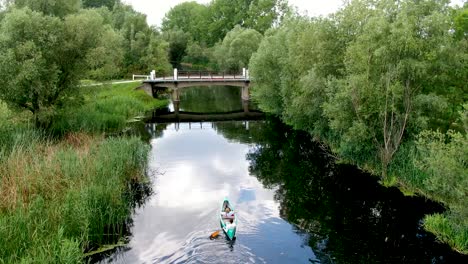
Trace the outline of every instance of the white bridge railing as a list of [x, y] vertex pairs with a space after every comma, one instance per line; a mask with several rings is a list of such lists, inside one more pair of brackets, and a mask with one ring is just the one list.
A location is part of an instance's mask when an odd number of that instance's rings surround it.
[[164, 76], [156, 78], [156, 73], [154, 70], [150, 72], [150, 75], [133, 75], [133, 81], [136, 78], [146, 78], [146, 80], [154, 80], [158, 79], [167, 80], [195, 79], [213, 79], [220, 80], [227, 79], [231, 80], [233, 79], [240, 80], [244, 80], [249, 79], [249, 70], [244, 68], [243, 67], [242, 73], [230, 72], [224, 72], [202, 71], [180, 71], [175, 68], [172, 76]]
[[135, 80], [135, 78], [143, 78], [147, 80], [150, 80], [151, 76], [149, 75], [139, 75], [133, 74], [132, 79]]

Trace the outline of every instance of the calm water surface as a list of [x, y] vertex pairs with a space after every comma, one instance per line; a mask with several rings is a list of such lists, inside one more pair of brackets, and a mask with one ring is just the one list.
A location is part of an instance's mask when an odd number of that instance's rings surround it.
[[[147, 130], [152, 134], [149, 167], [153, 194], [143, 205], [135, 210], [129, 244], [101, 261], [115, 263], [468, 263], [466, 259], [440, 244], [420, 227], [420, 221], [425, 214], [443, 210], [440, 206], [420, 199], [404, 197], [398, 190], [381, 187], [373, 177], [363, 174], [352, 166], [338, 165], [316, 144], [305, 133], [295, 132], [274, 120], [257, 121], [236, 121], [166, 124], [147, 124]], [[238, 89], [226, 87], [205, 88], [188, 90], [182, 96], [180, 107], [188, 111], [212, 112], [231, 111], [243, 108]], [[221, 201], [226, 195], [234, 204], [238, 213], [237, 239], [232, 243], [223, 235], [213, 241], [207, 237], [219, 228], [217, 213]], [[213, 91], [209, 100], [220, 99], [221, 103], [206, 103], [209, 88]]]

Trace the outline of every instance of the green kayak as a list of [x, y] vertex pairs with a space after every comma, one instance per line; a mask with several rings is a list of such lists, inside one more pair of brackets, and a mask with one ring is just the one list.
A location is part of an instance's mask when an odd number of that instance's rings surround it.
[[229, 239], [231, 240], [235, 239], [236, 230], [237, 224], [237, 218], [236, 216], [237, 212], [235, 212], [233, 207], [232, 205], [226, 197], [222, 202], [220, 212], [218, 213], [221, 227], [226, 234]]

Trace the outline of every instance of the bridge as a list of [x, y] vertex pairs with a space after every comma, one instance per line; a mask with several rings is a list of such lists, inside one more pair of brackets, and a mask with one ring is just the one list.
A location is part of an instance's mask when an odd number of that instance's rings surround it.
[[171, 94], [173, 102], [180, 102], [180, 91], [186, 88], [198, 86], [233, 86], [242, 88], [241, 96], [243, 100], [250, 101], [249, 88], [250, 83], [249, 72], [245, 67], [242, 72], [238, 74], [234, 73], [230, 74], [206, 71], [179, 71], [175, 68], [172, 76], [156, 77], [155, 71], [152, 71], [150, 75], [146, 79], [142, 81], [143, 85], [139, 88], [142, 89], [148, 94], [153, 97], [157, 97], [157, 94], [168, 89]]

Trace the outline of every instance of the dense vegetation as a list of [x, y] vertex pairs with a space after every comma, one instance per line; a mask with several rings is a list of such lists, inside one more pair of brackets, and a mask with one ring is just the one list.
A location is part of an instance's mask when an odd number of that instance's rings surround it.
[[193, 2], [184, 2], [171, 9], [166, 15], [162, 24], [162, 31], [170, 46], [170, 55], [172, 66], [179, 67], [182, 62], [184, 66], [196, 69], [204, 69], [228, 71], [237, 71], [248, 64], [248, 59], [256, 49], [263, 33], [276, 24], [280, 23], [289, 12], [286, 0], [213, 0], [207, 6]]
[[54, 82], [45, 84], [42, 77], [38, 82], [44, 86], [64, 86], [61, 84], [73, 84], [78, 74], [74, 71], [84, 71], [90, 79], [108, 79], [126, 77], [140, 73], [148, 73], [154, 69], [160, 73], [171, 70], [168, 58], [168, 43], [162, 39], [161, 33], [155, 28], [148, 25], [146, 21], [146, 16], [133, 10], [130, 6], [124, 4], [119, 0], [11, 0], [1, 12], [2, 25], [0, 35], [2, 36], [1, 59], [2, 65], [10, 63], [14, 59], [23, 62], [40, 59], [42, 61], [31, 66], [38, 67], [44, 63], [50, 66], [46, 71], [36, 72], [35, 68], [22, 67], [21, 69], [13, 68], [6, 72], [10, 74], [23, 72], [29, 72], [31, 78], [54, 73], [58, 79]]
[[161, 33], [146, 23], [146, 17], [118, 1], [85, 1], [81, 7], [81, 0], [62, 1], [48, 0], [33, 1], [29, 0], [9, 1], [0, 11], [0, 77], [2, 81], [0, 88], [0, 98], [12, 108], [30, 110], [35, 116], [37, 124], [55, 112], [57, 107], [68, 104], [70, 99], [80, 96], [76, 88], [82, 78], [97, 80], [127, 77], [134, 73], [148, 73], [154, 69], [158, 74], [171, 71], [168, 54], [168, 43], [162, 39]]
[[[118, 135], [129, 127], [129, 121], [146, 110], [164, 103], [150, 100], [143, 94], [137, 94], [127, 85], [112, 88], [79, 87], [81, 79], [99, 80], [124, 78], [133, 73], [147, 73], [154, 69], [158, 75], [170, 72], [171, 67], [233, 71], [249, 65], [253, 82], [253, 96], [263, 110], [279, 117], [294, 128], [307, 131], [317, 140], [326, 144], [337, 157], [381, 177], [384, 184], [397, 185], [407, 193], [420, 194], [444, 204], [448, 209], [445, 213], [425, 217], [425, 227], [460, 252], [468, 253], [468, 171], [467, 167], [468, 91], [468, 6], [456, 8], [450, 7], [447, 0], [359, 0], [349, 1], [344, 8], [327, 17], [310, 18], [293, 15], [285, 0], [213, 0], [207, 6], [189, 1], [176, 6], [167, 13], [160, 30], [147, 24], [145, 16], [118, 0], [0, 0], [0, 148], [0, 189], [3, 196], [0, 201], [0, 259], [10, 262], [74, 262], [82, 257], [82, 250], [103, 243], [102, 234], [109, 231], [119, 233], [120, 225], [128, 215], [129, 182], [142, 180], [145, 164], [146, 146], [135, 138], [106, 138], [102, 135]], [[28, 125], [31, 117], [35, 126]]]
[[103, 244], [117, 243], [125, 233], [135, 196], [139, 196], [140, 186], [147, 184], [146, 169], [148, 146], [140, 138], [133, 136], [116, 137], [116, 131], [120, 134], [133, 125], [127, 121], [164, 102], [155, 100], [143, 93], [134, 93], [135, 83], [131, 86], [127, 84], [110, 87], [83, 88], [84, 101], [77, 105], [71, 105], [61, 110], [53, 120], [48, 129], [38, 129], [27, 122], [29, 116], [28, 112], [16, 113], [8, 109], [4, 103], [0, 103], [0, 191], [3, 195], [0, 199], [0, 263], [76, 263], [82, 260], [84, 251], [96, 249]]
[[314, 18], [298, 17], [287, 20], [280, 26], [267, 31], [258, 51], [252, 57], [250, 63], [251, 74], [254, 84], [253, 95], [263, 110], [281, 117], [283, 121], [299, 129], [307, 131], [316, 139], [327, 144], [338, 157], [382, 177], [383, 184], [396, 184], [405, 191], [424, 195], [442, 203], [449, 208], [445, 214], [425, 217], [425, 227], [461, 252], [468, 253], [468, 172], [467, 164], [468, 152], [467, 122], [468, 60], [468, 27], [466, 21], [468, 7], [455, 9], [449, 6], [447, 1], [434, 0], [416, 1], [361, 0], [352, 1], [339, 11], [327, 17]]
[[171, 69], [168, 60], [168, 45], [157, 30], [146, 25], [145, 17], [119, 1], [87, 1], [73, 0], [18, 0], [0, 2], [0, 77], [2, 81], [0, 88], [0, 213], [0, 263], [78, 263], [83, 261], [84, 252], [95, 250], [104, 244], [118, 243], [127, 232], [131, 213], [136, 197], [141, 197], [148, 190], [146, 172], [148, 145], [133, 131], [143, 125], [139, 118], [146, 111], [167, 104], [146, 95], [143, 91], [135, 91], [136, 84], [93, 86], [79, 86], [82, 79], [107, 79], [123, 77], [136, 71], [164, 70]]

